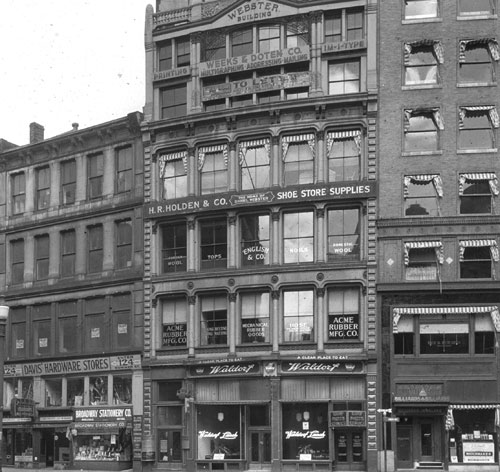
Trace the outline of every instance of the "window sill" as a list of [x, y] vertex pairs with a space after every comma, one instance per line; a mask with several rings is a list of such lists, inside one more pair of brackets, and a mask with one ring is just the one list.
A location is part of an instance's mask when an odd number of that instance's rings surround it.
[[434, 151], [403, 151], [401, 154], [402, 157], [423, 156], [439, 155], [443, 155], [443, 151], [441, 150], [436, 150]]
[[410, 85], [402, 85], [402, 90], [405, 91], [409, 90], [426, 89], [438, 89], [442, 88], [442, 84], [412, 84]]
[[494, 19], [498, 19], [498, 15], [494, 14], [473, 14], [471, 15], [461, 15], [457, 16], [457, 21], [481, 20], [489, 19], [494, 20]]
[[434, 18], [421, 18], [407, 19], [403, 19], [402, 22], [403, 25], [408, 24], [428, 23], [432, 23], [443, 22], [442, 18], [436, 18], [432, 17]]
[[481, 87], [495, 87], [497, 86], [497, 82], [481, 82], [473, 83], [475, 82], [470, 82], [468, 83], [457, 83], [457, 88], [462, 88]]
[[490, 153], [494, 153], [498, 152], [498, 148], [486, 148], [484, 149], [460, 149], [456, 150], [457, 154], [473, 154]]

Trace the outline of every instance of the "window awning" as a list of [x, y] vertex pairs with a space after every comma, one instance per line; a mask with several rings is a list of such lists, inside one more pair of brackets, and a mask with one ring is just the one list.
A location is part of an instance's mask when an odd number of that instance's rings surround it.
[[408, 198], [408, 187], [410, 183], [421, 185], [427, 184], [432, 182], [435, 188], [436, 192], [439, 197], [443, 197], [443, 189], [442, 180], [439, 175], [431, 174], [424, 174], [420, 175], [404, 176], [404, 199]]
[[459, 112], [459, 128], [462, 129], [464, 128], [464, 120], [468, 112], [486, 112], [487, 110], [492, 126], [495, 128], [499, 128], [500, 124], [500, 120], [496, 106], [484, 105], [481, 106], [468, 106], [460, 107]]
[[410, 125], [410, 118], [416, 116], [422, 116], [422, 115], [426, 116], [431, 115], [437, 128], [444, 131], [444, 122], [441, 115], [439, 108], [418, 108], [416, 109], [406, 109], [404, 112], [405, 116], [404, 125], [404, 131], [408, 132]]
[[261, 138], [263, 139], [258, 139], [246, 141], [241, 141], [239, 144], [239, 159], [240, 165], [243, 164], [246, 153], [249, 148], [255, 148], [264, 147], [269, 161], [270, 161], [270, 138]]
[[476, 45], [487, 45], [491, 56], [494, 61], [500, 61], [500, 52], [498, 43], [495, 39], [489, 38], [485, 38], [483, 39], [465, 40], [461, 40], [459, 46], [459, 62], [462, 63], [466, 62], [465, 54], [468, 47]]
[[219, 145], [205, 146], [198, 148], [198, 170], [202, 170], [204, 165], [205, 157], [206, 153], [215, 153], [222, 152], [224, 160], [225, 165], [227, 168], [228, 160], [228, 144], [221, 144]]
[[339, 141], [351, 139], [353, 140], [357, 148], [359, 156], [361, 153], [361, 130], [344, 130], [340, 131], [331, 131], [327, 133], [327, 152], [329, 156], [334, 142]]
[[441, 306], [425, 307], [419, 306], [421, 307], [397, 307], [393, 308], [393, 332], [395, 335], [398, 331], [398, 323], [402, 315], [411, 315], [415, 316], [449, 314], [466, 314], [489, 313], [492, 319], [496, 331], [500, 333], [500, 314], [498, 306]]
[[160, 154], [158, 159], [160, 170], [160, 178], [164, 177], [165, 170], [167, 163], [173, 161], [182, 160], [183, 162], [185, 171], [187, 172], [187, 151], [181, 151], [179, 152], [168, 153]]
[[464, 184], [468, 181], [483, 181], [487, 180], [489, 183], [490, 189], [492, 193], [497, 196], [499, 193], [499, 188], [498, 181], [496, 173], [468, 173], [464, 174], [460, 174], [459, 179], [459, 195], [462, 196], [464, 189]]
[[454, 428], [455, 424], [453, 413], [453, 410], [473, 410], [490, 409], [495, 410], [495, 426], [500, 427], [500, 404], [450, 404], [448, 408], [445, 425], [446, 430], [450, 430]]
[[311, 133], [305, 133], [303, 134], [282, 136], [281, 140], [282, 148], [282, 160], [285, 161], [287, 152], [288, 152], [289, 144], [292, 143], [307, 142], [314, 156], [315, 148], [315, 134]]
[[409, 264], [409, 250], [413, 249], [434, 248], [436, 253], [436, 257], [439, 263], [443, 264], [444, 260], [443, 249], [441, 241], [414, 241], [410, 242], [404, 242], [404, 251], [405, 265], [408, 266]]
[[482, 239], [480, 240], [460, 240], [459, 243], [460, 253], [459, 258], [460, 262], [464, 262], [464, 253], [466, 248], [475, 247], [490, 247], [491, 258], [496, 262], [500, 261], [499, 260], [499, 253], [498, 246], [496, 240], [492, 239]]
[[410, 55], [415, 47], [426, 46], [432, 46], [435, 55], [438, 62], [442, 64], [444, 61], [444, 52], [442, 44], [440, 41], [427, 39], [422, 40], [414, 41], [407, 43], [405, 43], [404, 48], [405, 48], [404, 59], [405, 64], [409, 63], [410, 59]]

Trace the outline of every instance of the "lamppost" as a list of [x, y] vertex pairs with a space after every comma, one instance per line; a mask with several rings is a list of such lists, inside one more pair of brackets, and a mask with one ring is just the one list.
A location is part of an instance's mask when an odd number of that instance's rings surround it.
[[5, 342], [7, 319], [8, 321], [9, 306], [0, 306], [0, 472], [2, 471], [2, 465], [4, 460], [3, 453], [3, 392], [4, 370], [5, 348]]
[[387, 414], [392, 414], [392, 409], [390, 408], [388, 409], [377, 409], [377, 412], [382, 413], [383, 423], [383, 440], [384, 460], [384, 472], [387, 472], [387, 418]]

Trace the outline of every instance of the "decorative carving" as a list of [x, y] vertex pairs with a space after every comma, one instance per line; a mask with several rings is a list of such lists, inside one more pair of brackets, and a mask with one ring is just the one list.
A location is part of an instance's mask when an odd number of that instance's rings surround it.
[[158, 300], [157, 298], [153, 298], [151, 302], [152, 307], [155, 308], [156, 308], [158, 304]]
[[274, 290], [271, 292], [272, 300], [279, 300], [280, 296], [280, 294], [279, 290]]
[[[325, 293], [325, 289], [323, 288], [317, 288], [316, 291], [316, 295], [319, 297], [324, 297]], [[318, 274], [318, 278], [319, 276], [320, 275], [324, 275], [322, 274]]]
[[316, 278], [319, 282], [320, 281], [324, 280], [324, 274], [320, 272], [320, 273], [317, 274]]
[[231, 278], [228, 281], [228, 285], [230, 286], [234, 286], [235, 284], [235, 279]]
[[195, 219], [193, 217], [189, 217], [187, 221], [187, 226], [189, 230], [194, 230], [195, 228]]
[[[198, 298], [194, 295], [187, 297], [188, 303], [190, 305], [195, 305], [196, 303], [196, 298]], [[189, 284], [192, 284], [192, 282], [189, 282], [188, 285], [189, 287]]]
[[237, 148], [237, 143], [233, 141], [229, 142], [228, 145], [229, 151], [235, 152]]
[[228, 300], [233, 303], [236, 302], [237, 298], [237, 294], [233, 292], [232, 292], [228, 294]]

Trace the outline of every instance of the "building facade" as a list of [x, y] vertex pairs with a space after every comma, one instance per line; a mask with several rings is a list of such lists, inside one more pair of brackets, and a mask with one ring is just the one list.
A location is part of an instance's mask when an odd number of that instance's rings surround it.
[[383, 406], [399, 419], [388, 428], [389, 446], [394, 452], [396, 469], [429, 466], [451, 470], [498, 470], [499, 385], [498, 356], [499, 307], [500, 299], [498, 240], [500, 225], [498, 205], [498, 115], [499, 99], [498, 88], [499, 34], [497, 1], [477, 1], [407, 0], [403, 2], [381, 2], [380, 18], [379, 168], [380, 182], [378, 234], [378, 293], [381, 327], [380, 358]]
[[179, 470], [376, 470], [379, 441], [376, 426], [377, 391], [375, 279], [377, 75], [376, 70], [376, 1], [354, 0], [340, 3], [318, 0], [194, 2], [161, 1], [146, 11], [146, 99], [143, 141], [145, 154], [144, 379], [143, 468]]
[[140, 428], [142, 411], [142, 352], [143, 184], [143, 152], [140, 125], [143, 114], [131, 113], [125, 117], [80, 131], [75, 123], [73, 131], [45, 140], [42, 126], [32, 123], [30, 144], [12, 148], [0, 154], [2, 187], [6, 190], [0, 194], [0, 238], [1, 251], [0, 280], [2, 304], [10, 307], [7, 332], [3, 400], [3, 465], [31, 468], [56, 467], [127, 469], [132, 467], [133, 442], [132, 427], [134, 421]]

